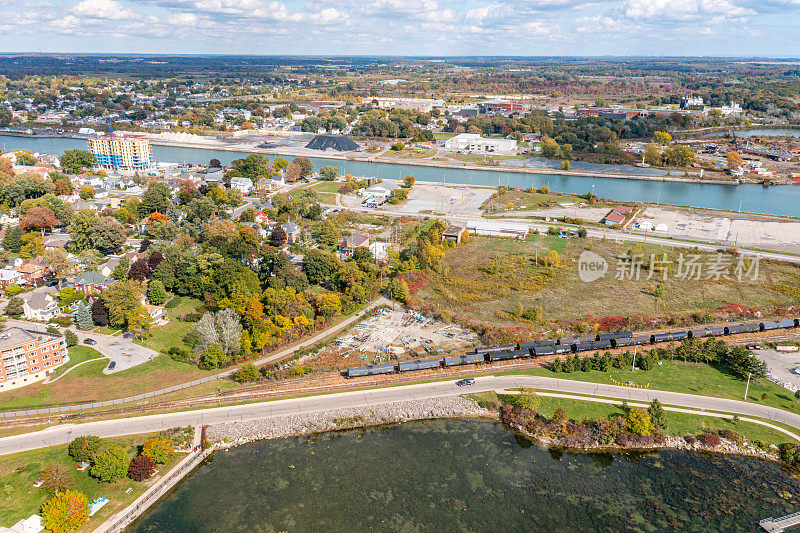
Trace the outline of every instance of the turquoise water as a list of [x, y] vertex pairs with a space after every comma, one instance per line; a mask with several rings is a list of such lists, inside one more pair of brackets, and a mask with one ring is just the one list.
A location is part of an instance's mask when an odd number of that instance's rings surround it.
[[[734, 132], [734, 136], [743, 138], [755, 136], [787, 136], [800, 137], [800, 129], [780, 128], [766, 128], [762, 129], [740, 130]], [[712, 136], [724, 134], [727, 132], [710, 133], [704, 136]]]
[[[582, 194], [592, 192], [601, 197], [624, 201], [659, 202], [669, 204], [780, 215], [800, 216], [800, 186], [779, 186], [766, 188], [759, 185], [728, 185], [655, 181], [639, 179], [623, 179], [547, 174], [532, 174], [495, 170], [444, 169], [440, 168], [388, 163], [375, 163], [360, 161], [345, 161], [321, 158], [309, 158], [317, 168], [329, 164], [339, 167], [345, 173], [361, 176], [396, 179], [412, 173], [418, 180], [444, 183], [486, 185], [492, 186], [505, 185], [515, 187], [548, 186], [554, 191]], [[192, 148], [181, 148], [153, 145], [153, 153], [157, 161], [207, 163], [212, 157], [226, 164], [245, 155], [238, 152]], [[85, 141], [66, 138], [35, 138], [0, 136], [0, 145], [6, 149], [25, 148], [40, 152], [61, 154], [65, 149], [86, 147]]]
[[671, 451], [649, 454], [574, 454], [542, 449], [497, 423], [450, 420], [412, 422], [396, 426], [324, 434], [308, 438], [291, 438], [253, 443], [215, 454], [129, 530], [136, 532], [310, 532], [333, 531], [467, 532], [534, 531], [553, 532], [758, 531], [757, 520], [800, 510], [800, 501], [781, 493], [800, 494], [800, 482], [782, 471], [777, 464], [750, 458]]

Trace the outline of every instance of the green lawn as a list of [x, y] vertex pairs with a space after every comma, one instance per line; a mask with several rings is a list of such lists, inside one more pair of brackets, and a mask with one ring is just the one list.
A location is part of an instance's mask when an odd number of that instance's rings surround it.
[[449, 132], [434, 132], [433, 135], [435, 140], [446, 140], [451, 138], [455, 136], [455, 133]]
[[103, 355], [95, 349], [88, 346], [80, 345], [76, 345], [68, 349], [70, 361], [66, 364], [56, 369], [53, 375], [53, 378], [58, 377], [69, 369], [85, 361], [103, 357]]
[[[685, 393], [738, 400], [743, 400], [746, 383], [722, 369], [701, 363], [689, 363], [678, 361], [664, 361], [649, 371], [627, 369], [623, 370], [615, 369], [609, 372], [594, 370], [586, 372], [580, 371], [568, 373], [554, 373], [550, 369], [541, 367], [515, 371], [507, 373], [563, 378], [569, 380], [608, 384], [612, 384], [611, 377], [624, 383], [631, 381], [642, 386], [649, 385], [650, 389]], [[765, 379], [758, 381], [751, 381], [747, 400], [794, 412], [800, 411], [800, 404], [789, 391], [770, 381]]]
[[[10, 526], [19, 520], [40, 512], [41, 506], [50, 496], [43, 488], [36, 488], [32, 485], [38, 478], [42, 467], [51, 462], [63, 463], [72, 470], [74, 488], [84, 493], [89, 500], [104, 496], [111, 501], [87, 521], [85, 525], [75, 531], [82, 532], [92, 531], [113, 514], [123, 509], [139, 496], [153, 483], [176, 464], [186, 454], [176, 454], [166, 465], [159, 465], [159, 473], [146, 483], [139, 483], [127, 478], [111, 483], [104, 483], [90, 476], [87, 470], [77, 471], [78, 464], [68, 455], [68, 445], [61, 445], [22, 453], [4, 456], [0, 464], [0, 485], [11, 492], [10, 497], [4, 492], [0, 497], [0, 525]], [[115, 438], [105, 440], [124, 446], [132, 459], [138, 453], [137, 447], [150, 435], [135, 435], [127, 437]], [[131, 494], [124, 494], [128, 488], [132, 489]]]
[[[748, 442], [759, 440], [772, 444], [777, 444], [795, 441], [790, 437], [777, 430], [756, 423], [669, 411], [665, 411], [668, 422], [667, 435], [678, 436], [689, 434], [697, 434], [706, 430], [730, 429], [744, 436]], [[540, 405], [538, 412], [546, 418], [551, 418], [557, 409], [563, 409], [571, 420], [578, 422], [595, 418], [606, 418], [610, 416], [623, 416], [627, 413], [621, 402], [617, 404], [601, 403], [577, 399], [540, 396]], [[513, 403], [515, 398], [512, 394], [498, 398], [506, 403]]]
[[167, 314], [169, 318], [169, 322], [163, 326], [156, 326], [151, 329], [151, 336], [146, 339], [136, 341], [137, 343], [163, 353], [172, 346], [182, 346], [182, 339], [186, 333], [190, 332], [194, 328], [195, 323], [183, 321], [179, 318], [188, 313], [202, 312], [203, 303], [199, 300], [186, 297], [182, 297], [178, 306], [174, 308], [166, 309]]
[[168, 355], [159, 355], [152, 360], [137, 366], [108, 375], [101, 373], [107, 364], [107, 360], [93, 361], [76, 368], [57, 381], [46, 384], [40, 382], [24, 387], [0, 393], [0, 410], [13, 410], [91, 402], [126, 397], [186, 382], [209, 375], [211, 371], [204, 371], [191, 364], [174, 361]]

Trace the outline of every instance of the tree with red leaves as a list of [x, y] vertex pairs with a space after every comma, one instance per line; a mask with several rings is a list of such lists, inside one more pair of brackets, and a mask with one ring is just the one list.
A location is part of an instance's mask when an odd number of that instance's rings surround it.
[[150, 478], [154, 474], [156, 467], [155, 463], [148, 455], [139, 455], [133, 459], [130, 463], [127, 476], [136, 481], [142, 482]]
[[27, 231], [32, 230], [51, 229], [59, 224], [59, 222], [52, 210], [44, 206], [36, 206], [29, 209], [25, 216], [19, 224], [22, 229]]

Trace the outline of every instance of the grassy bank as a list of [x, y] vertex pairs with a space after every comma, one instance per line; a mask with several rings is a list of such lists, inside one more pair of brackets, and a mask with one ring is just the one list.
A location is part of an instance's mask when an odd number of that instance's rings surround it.
[[[90, 501], [104, 496], [111, 501], [101, 509], [76, 531], [81, 532], [92, 531], [113, 514], [123, 509], [132, 502], [183, 458], [186, 454], [177, 454], [167, 463], [158, 467], [159, 473], [146, 482], [141, 483], [125, 478], [112, 483], [104, 483], [89, 475], [88, 470], [77, 471], [78, 464], [68, 454], [68, 444], [5, 456], [0, 463], [0, 483], [4, 488], [5, 495], [0, 498], [0, 525], [8, 527], [20, 520], [39, 513], [42, 505], [51, 496], [42, 488], [32, 487], [44, 466], [54, 462], [66, 465], [72, 474], [73, 488], [85, 494]], [[151, 434], [105, 439], [105, 441], [123, 446], [131, 458], [138, 454], [138, 448]]]

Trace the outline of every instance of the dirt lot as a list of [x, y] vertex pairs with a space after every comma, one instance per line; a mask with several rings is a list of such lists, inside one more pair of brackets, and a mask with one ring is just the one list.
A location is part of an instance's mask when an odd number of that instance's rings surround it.
[[425, 317], [397, 306], [394, 310], [384, 309], [357, 325], [316, 354], [302, 361], [304, 365], [316, 368], [340, 368], [400, 360], [436, 357], [455, 351], [462, 354], [467, 347], [475, 345], [479, 342], [478, 336], [475, 332]]
[[639, 214], [629, 228], [635, 231], [634, 225], [647, 221], [653, 225], [666, 224], [669, 229], [665, 232], [657, 231], [652, 233], [658, 236], [668, 235], [676, 238], [718, 242], [727, 246], [741, 246], [795, 253], [800, 253], [800, 221], [763, 216], [728, 214], [718, 214], [711, 212], [683, 210], [649, 206]]
[[[386, 204], [374, 211], [379, 212], [388, 211], [412, 214], [425, 213], [433, 213], [444, 215], [479, 218], [482, 214], [481, 205], [496, 191], [491, 188], [450, 186], [421, 183], [417, 183], [411, 190], [407, 200], [398, 205]], [[342, 204], [347, 207], [359, 207], [364, 199], [363, 197], [349, 195], [340, 197]]]

